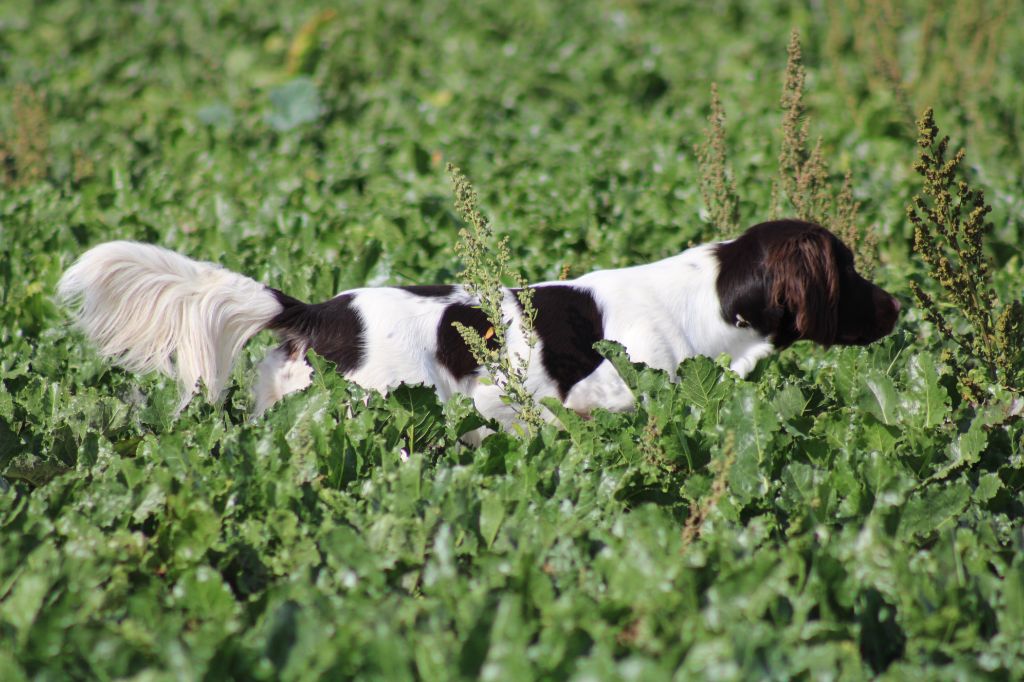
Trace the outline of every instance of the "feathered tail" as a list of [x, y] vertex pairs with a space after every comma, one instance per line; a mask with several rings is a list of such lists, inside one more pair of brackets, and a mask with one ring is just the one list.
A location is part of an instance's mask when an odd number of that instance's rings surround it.
[[102, 354], [128, 370], [140, 373], [157, 370], [180, 381], [183, 408], [203, 382], [210, 400], [217, 402], [226, 386], [234, 360], [247, 340], [265, 327], [284, 309], [274, 291], [255, 281], [212, 263], [195, 261], [160, 247], [134, 242], [118, 241], [106, 243], [89, 250], [64, 274], [58, 286], [58, 296], [72, 308], [76, 323]]

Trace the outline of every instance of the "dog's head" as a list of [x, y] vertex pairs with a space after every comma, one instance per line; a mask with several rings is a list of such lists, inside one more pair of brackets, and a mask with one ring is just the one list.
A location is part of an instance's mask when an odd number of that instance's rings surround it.
[[828, 230], [816, 224], [793, 220], [782, 220], [757, 224], [735, 240], [717, 245], [716, 252], [720, 266], [716, 285], [724, 319], [732, 325], [753, 327], [780, 348], [799, 340], [810, 340], [823, 345], [865, 345], [890, 334], [897, 320], [900, 304], [895, 298], [857, 273], [850, 249]]

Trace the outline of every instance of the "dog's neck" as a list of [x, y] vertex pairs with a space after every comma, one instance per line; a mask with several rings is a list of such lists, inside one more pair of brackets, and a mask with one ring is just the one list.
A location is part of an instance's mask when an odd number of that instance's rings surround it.
[[731, 322], [724, 319], [716, 288], [719, 266], [713, 245], [702, 245], [654, 263], [591, 273], [566, 284], [579, 284], [592, 290], [603, 311], [606, 337], [624, 344], [632, 360], [674, 373], [681, 360], [698, 354], [716, 356], [725, 351], [732, 359], [732, 367], [743, 375], [773, 349], [771, 343], [757, 332], [736, 321]]

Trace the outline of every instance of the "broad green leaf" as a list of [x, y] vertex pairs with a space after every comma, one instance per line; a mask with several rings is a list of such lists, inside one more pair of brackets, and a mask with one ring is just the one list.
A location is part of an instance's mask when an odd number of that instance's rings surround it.
[[1018, 642], [1024, 635], [1024, 562], [1021, 562], [1018, 554], [1018, 559], [1007, 573], [1004, 580], [1004, 607], [1000, 613], [1000, 621], [1003, 630], [1009, 638], [1015, 638]]
[[10, 682], [23, 682], [29, 679], [22, 668], [18, 663], [14, 652], [10, 651], [0, 650], [0, 679], [8, 680]]
[[729, 385], [723, 381], [723, 370], [709, 358], [700, 356], [683, 361], [678, 370], [679, 393], [686, 403], [703, 412], [716, 413], [718, 408], [729, 391]]
[[974, 499], [981, 503], [987, 502], [995, 497], [1004, 486], [1002, 481], [997, 473], [987, 473], [980, 477], [974, 492]]
[[863, 380], [863, 390], [860, 403], [860, 407], [873, 415], [884, 424], [891, 425], [899, 422], [899, 401], [896, 389], [891, 379], [880, 371], [871, 368], [866, 374]]
[[231, 592], [218, 573], [208, 566], [202, 565], [189, 572], [174, 586], [172, 593], [178, 605], [198, 617], [221, 621], [233, 618], [238, 609], [237, 605]]
[[641, 367], [632, 363], [623, 346], [615, 341], [603, 340], [594, 344], [594, 348], [613, 365], [620, 376], [636, 394], [639, 381]]
[[200, 108], [196, 114], [199, 121], [208, 126], [228, 128], [232, 126], [235, 120], [234, 113], [229, 105], [222, 102], [218, 102]]
[[19, 633], [23, 633], [29, 628], [40, 609], [51, 587], [51, 582], [46, 576], [30, 572], [25, 572], [20, 577], [10, 593], [0, 605], [0, 614], [3, 620], [15, 628]]
[[868, 420], [863, 426], [863, 436], [865, 445], [869, 451], [876, 451], [885, 454], [891, 453], [898, 440], [898, 436], [893, 433], [893, 428], [884, 425], [872, 420]]
[[526, 679], [532, 676], [530, 658], [527, 654], [533, 630], [523, 619], [523, 606], [519, 595], [509, 594], [503, 597], [497, 608], [486, 658], [480, 671], [480, 679], [496, 681], [512, 679]]
[[949, 395], [939, 382], [940, 373], [930, 353], [920, 353], [913, 356], [909, 364], [908, 383], [909, 393], [905, 394], [905, 408], [908, 413], [918, 417], [923, 428], [930, 429], [942, 424], [949, 415]]
[[806, 514], [821, 506], [823, 502], [818, 495], [818, 472], [811, 466], [797, 461], [786, 466], [782, 474], [782, 480], [783, 486], [782, 499], [792, 513]]
[[954, 471], [963, 467], [968, 467], [977, 462], [988, 443], [988, 427], [1002, 423], [1007, 417], [1005, 410], [1001, 406], [995, 405], [982, 408], [973, 418], [967, 430], [956, 437], [949, 445], [947, 449], [949, 461], [929, 477], [928, 481], [941, 480], [947, 477]]
[[801, 415], [807, 406], [807, 400], [798, 385], [792, 383], [787, 384], [777, 393], [772, 402], [775, 409], [778, 413], [781, 420], [786, 421]]
[[908, 499], [900, 518], [899, 532], [902, 537], [929, 535], [955, 525], [957, 516], [962, 512], [970, 500], [971, 492], [969, 486], [962, 482], [955, 482], [947, 485], [934, 484], [918, 491]]
[[0, 381], [0, 419], [10, 422], [14, 416], [13, 411], [14, 407], [13, 398], [4, 385], [3, 381]]
[[268, 123], [276, 130], [283, 132], [313, 121], [320, 117], [323, 110], [318, 90], [315, 84], [308, 78], [300, 77], [278, 86], [271, 90], [269, 95], [271, 108], [266, 117]]
[[25, 481], [37, 487], [70, 470], [61, 462], [48, 459], [44, 459], [31, 455], [23, 455], [17, 457], [9, 462], [2, 474], [8, 479]]
[[133, 512], [132, 518], [136, 523], [140, 523], [150, 517], [156, 512], [162, 508], [166, 500], [166, 495], [163, 489], [157, 483], [151, 483], [146, 489], [145, 494]]
[[481, 533], [485, 542], [488, 547], [492, 545], [505, 515], [505, 506], [503, 501], [499, 495], [491, 493], [483, 496], [481, 502], [479, 523]]
[[770, 484], [767, 469], [772, 437], [779, 427], [778, 416], [771, 404], [758, 399], [753, 389], [741, 383], [734, 398], [723, 406], [719, 430], [723, 435], [723, 448], [732, 438], [735, 461], [729, 473], [730, 490], [743, 505], [768, 492]]

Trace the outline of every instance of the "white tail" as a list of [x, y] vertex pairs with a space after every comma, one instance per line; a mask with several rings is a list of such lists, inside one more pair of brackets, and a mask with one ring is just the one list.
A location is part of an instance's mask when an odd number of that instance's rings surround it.
[[266, 326], [283, 308], [271, 291], [262, 284], [212, 263], [195, 261], [160, 247], [134, 242], [118, 241], [106, 243], [89, 250], [64, 274], [58, 286], [58, 296], [72, 308], [77, 324], [102, 354], [128, 370], [140, 373], [157, 370], [180, 381], [184, 408], [202, 380], [210, 400], [216, 402], [227, 384], [233, 362], [247, 340]]

